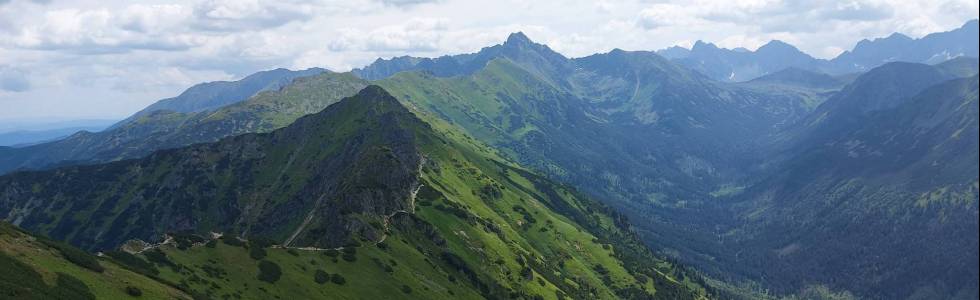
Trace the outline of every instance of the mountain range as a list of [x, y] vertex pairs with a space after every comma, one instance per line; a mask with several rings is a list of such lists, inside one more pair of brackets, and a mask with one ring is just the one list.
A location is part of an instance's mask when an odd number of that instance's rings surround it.
[[287, 85], [297, 78], [311, 76], [327, 71], [321, 68], [313, 68], [296, 71], [281, 68], [272, 70], [258, 72], [236, 81], [217, 81], [198, 84], [189, 88], [176, 97], [159, 100], [134, 114], [129, 118], [118, 123], [118, 125], [128, 123], [135, 119], [149, 114], [156, 111], [171, 111], [181, 113], [189, 113], [213, 110], [219, 108], [242, 101], [262, 91], [275, 91]]
[[[199, 234], [177, 238], [205, 241], [207, 232], [220, 232], [224, 239], [248, 239], [250, 252], [263, 251], [260, 240], [270, 240], [281, 248], [268, 252], [294, 252], [301, 267], [311, 257], [321, 258], [330, 251], [343, 252], [343, 262], [334, 261], [321, 268], [332, 271], [346, 269], [336, 265], [364, 260], [375, 273], [343, 273], [343, 280], [380, 287], [342, 292], [332, 288], [295, 291], [286, 286], [261, 285], [263, 268], [278, 268], [281, 276], [303, 276], [312, 284], [316, 274], [311, 268], [294, 268], [292, 260], [260, 260], [270, 254], [251, 254], [258, 262], [259, 275], [219, 283], [199, 284], [191, 277], [214, 268], [240, 268], [248, 265], [226, 265], [173, 268], [174, 274], [160, 272], [160, 277], [182, 282], [183, 288], [199, 294], [220, 295], [323, 297], [335, 293], [358, 293], [360, 297], [400, 290], [426, 298], [532, 297], [617, 298], [623, 297], [696, 298], [698, 291], [669, 274], [683, 274], [657, 258], [628, 234], [623, 218], [573, 191], [494, 156], [487, 148], [455, 132], [425, 123], [379, 86], [368, 86], [357, 94], [271, 133], [238, 135], [218, 141], [158, 152], [144, 158], [99, 165], [67, 167], [49, 171], [16, 173], [3, 177], [0, 206], [14, 224], [89, 249], [110, 250], [122, 245], [163, 239], [164, 234]], [[177, 257], [187, 255], [210, 260], [223, 259], [235, 253], [190, 250], [162, 255]], [[144, 259], [154, 260], [151, 250], [142, 248]], [[249, 284], [259, 285], [259, 290], [247, 288]]]
[[[234, 82], [197, 86], [176, 98], [166, 99], [99, 133], [82, 132], [61, 140], [20, 148], [0, 147], [0, 216], [17, 226], [90, 251], [113, 253], [104, 259], [195, 297], [381, 297], [394, 294], [412, 298], [766, 298], [776, 294], [807, 298], [858, 297], [878, 299], [977, 298], [978, 217], [977, 46], [962, 38], [978, 25], [973, 20], [959, 29], [904, 42], [868, 41], [835, 60], [815, 60], [785, 43], [772, 42], [755, 51], [722, 49], [700, 42], [691, 51], [614, 51], [570, 59], [520, 33], [476, 53], [431, 58], [397, 57], [343, 74], [317, 69], [298, 72], [279, 70]], [[832, 69], [838, 59], [856, 67], [843, 71]]]
[[[171, 110], [142, 111], [100, 132], [89, 132], [83, 131], [53, 142], [15, 148], [0, 147], [0, 171], [8, 171], [16, 169], [40, 169], [67, 164], [94, 163], [141, 157], [154, 151], [204, 142], [213, 142], [223, 137], [250, 132], [267, 132], [287, 125], [304, 115], [317, 112], [344, 97], [352, 95], [368, 84], [349, 74], [322, 72], [318, 75], [296, 79], [292, 84], [281, 89], [261, 92], [253, 97], [245, 98], [216, 109], [192, 112], [178, 112]], [[209, 91], [196, 93], [208, 95], [204, 101], [213, 97], [229, 99], [235, 96], [249, 94], [238, 90], [219, 87]], [[261, 86], [254, 84], [234, 84], [238, 86]], [[270, 80], [277, 83], [283, 79], [277, 77]], [[199, 90], [208, 88], [197, 86]], [[188, 95], [186, 99], [195, 99]]]
[[119, 120], [70, 120], [72, 121], [50, 122], [42, 122], [36, 123], [28, 121], [14, 122], [7, 124], [0, 123], [0, 146], [20, 147], [57, 140], [71, 135], [80, 131], [100, 131], [110, 126]]
[[870, 40], [865, 39], [857, 43], [852, 50], [846, 51], [829, 60], [815, 58], [782, 41], [773, 40], [752, 52], [743, 48], [735, 49], [720, 48], [710, 43], [698, 41], [689, 49], [676, 46], [656, 51], [662, 55], [679, 64], [698, 71], [718, 81], [744, 81], [792, 67], [835, 75], [867, 71], [888, 62], [898, 61], [934, 64], [958, 57], [980, 57], [980, 51], [977, 46], [980, 41], [980, 27], [977, 20], [973, 20], [954, 30], [930, 34], [918, 39], [914, 39], [899, 33], [895, 33], [887, 37]]

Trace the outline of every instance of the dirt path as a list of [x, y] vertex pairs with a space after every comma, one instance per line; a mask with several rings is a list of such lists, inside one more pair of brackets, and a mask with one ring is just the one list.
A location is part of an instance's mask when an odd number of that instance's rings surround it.
[[312, 220], [321, 203], [326, 195], [325, 194], [320, 196], [314, 204], [314, 206], [307, 215], [303, 222], [300, 225], [287, 240], [283, 243], [283, 247], [288, 247], [294, 240], [308, 225]]

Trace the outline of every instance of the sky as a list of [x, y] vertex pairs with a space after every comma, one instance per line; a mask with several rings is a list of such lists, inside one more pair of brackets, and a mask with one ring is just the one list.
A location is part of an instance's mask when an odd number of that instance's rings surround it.
[[120, 119], [160, 99], [174, 96], [193, 84], [218, 80], [235, 80], [254, 72], [281, 67], [296, 69], [320, 67], [343, 72], [368, 64], [376, 59], [403, 55], [430, 56], [475, 52], [481, 48], [503, 42], [509, 33], [519, 31], [567, 56], [578, 57], [618, 48], [628, 50], [656, 50], [675, 45], [688, 47], [700, 39], [728, 48], [742, 47], [754, 49], [772, 39], [783, 40], [818, 58], [831, 58], [865, 38], [884, 37], [896, 31], [917, 38], [929, 33], [951, 30], [978, 16], [978, 0], [923, 0], [787, 1], [783, 0], [605, 1], [553, 1], [369, 0], [273, 1], [251, 0], [126, 1], [114, 0], [0, 0], [0, 123], [25, 120]]

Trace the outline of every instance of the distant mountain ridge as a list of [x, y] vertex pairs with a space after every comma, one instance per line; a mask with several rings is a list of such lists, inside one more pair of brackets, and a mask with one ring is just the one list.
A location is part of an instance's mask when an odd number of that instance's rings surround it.
[[[490, 61], [499, 57], [506, 57], [518, 62], [527, 62], [529, 66], [543, 66], [558, 67], [563, 66], [564, 57], [553, 51], [545, 45], [534, 43], [523, 32], [517, 32], [508, 36], [505, 42], [501, 44], [484, 48], [475, 53], [446, 56], [435, 58], [421, 58], [405, 56], [392, 58], [387, 60], [379, 58], [373, 63], [365, 67], [352, 70], [351, 72], [365, 79], [374, 80], [386, 78], [403, 71], [423, 70], [440, 77], [448, 77], [458, 75], [470, 74], [481, 69]], [[550, 70], [551, 73], [558, 70]]]
[[871, 40], [862, 40], [850, 51], [846, 51], [835, 58], [831, 61], [835, 66], [837, 74], [853, 70], [864, 71], [887, 62], [896, 61], [916, 62], [934, 64], [962, 56], [977, 58], [979, 53], [980, 27], [975, 19], [954, 30], [929, 34], [919, 39], [913, 39], [900, 33], [896, 33], [888, 37]]
[[749, 81], [753, 83], [759, 83], [763, 82], [767, 83], [786, 84], [817, 88], [828, 88], [841, 87], [844, 83], [839, 79], [829, 75], [794, 67], [791, 67], [772, 73], [758, 77]]
[[691, 49], [683, 56], [674, 55], [675, 62], [702, 73], [716, 80], [725, 81], [744, 81], [787, 68], [793, 67], [810, 70], [816, 69], [820, 64], [819, 60], [814, 58], [792, 46], [777, 40], [773, 40], [754, 51], [742, 51], [720, 48], [713, 44], [697, 41]]
[[0, 147], [0, 174], [19, 169], [43, 169], [61, 165], [86, 164], [141, 157], [157, 150], [178, 147], [200, 142], [212, 142], [227, 136], [253, 132], [266, 132], [286, 126], [301, 116], [317, 112], [340, 99], [354, 94], [368, 83], [348, 73], [323, 72], [318, 75], [293, 79], [292, 84], [276, 90], [261, 92], [253, 97], [210, 111], [180, 113], [167, 110], [151, 111], [120, 122], [108, 129], [98, 132], [80, 132], [60, 140], [18, 148]]
[[[699, 72], [715, 80], [726, 82], [742, 82], [789, 68], [794, 68], [836, 75], [866, 71], [890, 61], [902, 61], [935, 64], [962, 56], [975, 58], [980, 56], [978, 49], [978, 20], [972, 20], [958, 28], [945, 32], [933, 33], [919, 39], [913, 39], [897, 33], [885, 38], [860, 41], [851, 51], [847, 51], [830, 60], [815, 58], [782, 41], [774, 40], [752, 51], [743, 48], [731, 49], [720, 48], [711, 43], [698, 40], [691, 49], [675, 46], [655, 51], [659, 55], [686, 67]], [[446, 77], [471, 73], [484, 65], [493, 57], [504, 56], [523, 45], [535, 45], [522, 33], [518, 32], [510, 36], [504, 44], [485, 48], [476, 53], [443, 56], [436, 58], [428, 58], [404, 56], [387, 59], [380, 58], [366, 66], [352, 70], [354, 74], [369, 80], [383, 79], [401, 71], [424, 70], [440, 77]], [[535, 47], [547, 47], [542, 44]]]
[[294, 71], [282, 68], [257, 72], [235, 81], [217, 81], [198, 84], [189, 88], [176, 97], [162, 99], [135, 113], [131, 116], [113, 126], [113, 128], [156, 111], [166, 110], [181, 113], [188, 113], [212, 110], [245, 100], [261, 91], [277, 90], [290, 83], [295, 79], [319, 74], [327, 71], [326, 69], [316, 68]]
[[63, 138], [80, 131], [85, 131], [94, 132], [102, 130], [117, 122], [117, 120], [80, 120], [76, 121], [72, 121], [49, 124], [40, 124], [21, 127], [30, 129], [17, 129], [0, 132], [0, 147], [4, 146], [21, 147], [39, 143], [42, 143]]
[[979, 45], [978, 20], [971, 20], [960, 27], [949, 31], [930, 34], [918, 39], [913, 39], [899, 33], [895, 33], [888, 37], [871, 40], [862, 40], [851, 50], [845, 52], [830, 60], [814, 58], [790, 45], [777, 40], [771, 41], [755, 51], [749, 51], [742, 49], [725, 49], [699, 40], [689, 49], [676, 46], [658, 50], [657, 53], [685, 66], [694, 69], [718, 81], [744, 81], [789, 68], [795, 68], [826, 73], [834, 75], [866, 71], [888, 62], [899, 61], [934, 64], [962, 56], [977, 58], [980, 54]]

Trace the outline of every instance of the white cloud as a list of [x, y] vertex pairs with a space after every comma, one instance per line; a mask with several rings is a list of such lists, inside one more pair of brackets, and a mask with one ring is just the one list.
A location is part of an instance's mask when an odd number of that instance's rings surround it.
[[879, 20], [889, 17], [893, 14], [893, 10], [890, 6], [879, 3], [869, 2], [852, 1], [837, 3], [837, 5], [820, 11], [819, 15], [828, 19], [839, 20], [860, 20], [864, 21], [871, 20]]
[[197, 4], [193, 9], [195, 18], [192, 23], [194, 27], [205, 30], [216, 31], [232, 31], [265, 29], [278, 27], [294, 21], [306, 21], [312, 16], [313, 10], [312, 6], [295, 1], [270, 1], [248, 0], [210, 0]]
[[600, 1], [596, 1], [594, 5], [598, 13], [612, 13], [614, 9], [616, 6], [615, 4], [609, 1], [603, 0], [598, 0]]
[[671, 26], [688, 25], [698, 21], [697, 17], [686, 13], [685, 7], [675, 4], [656, 4], [640, 11], [639, 14], [637, 24], [646, 29], [655, 29], [663, 27]]
[[383, 4], [395, 6], [411, 6], [428, 3], [436, 3], [440, 0], [378, 0]]
[[15, 47], [42, 50], [65, 51], [81, 54], [99, 54], [127, 52], [133, 50], [149, 50], [172, 51], [185, 50], [201, 42], [200, 38], [184, 33], [166, 31], [161, 20], [172, 20], [180, 16], [179, 10], [172, 7], [163, 7], [156, 9], [150, 7], [132, 6], [118, 12], [114, 12], [107, 9], [81, 10], [77, 9], [61, 9], [44, 12], [37, 22], [25, 25], [7, 42]]
[[576, 57], [618, 48], [630, 50], [653, 50], [675, 45], [691, 45], [693, 40], [706, 40], [725, 47], [756, 48], [771, 39], [784, 40], [815, 56], [832, 57], [864, 38], [883, 37], [897, 30], [917, 38], [928, 33], [955, 28], [978, 16], [978, 0], [813, 0], [705, 0], [541, 1], [507, 0], [480, 3], [464, 0], [182, 0], [174, 1], [78, 0], [43, 3], [27, 0], [0, 0], [0, 85], [0, 119], [50, 115], [89, 117], [124, 116], [156, 100], [174, 95], [196, 82], [238, 78], [256, 71], [280, 67], [303, 68], [318, 66], [343, 71], [366, 64], [378, 58], [404, 55], [431, 56], [472, 52], [503, 41], [510, 32], [521, 31], [567, 56]]
[[449, 28], [447, 19], [414, 18], [402, 24], [381, 27], [369, 31], [365, 31], [354, 28], [347, 28], [340, 30], [338, 37], [329, 43], [329, 49], [336, 51], [343, 51], [352, 50], [386, 52], [404, 51], [417, 52], [426, 52], [440, 49], [441, 40]]
[[118, 25], [121, 29], [142, 33], [157, 33], [171, 30], [182, 27], [184, 22], [187, 22], [191, 16], [192, 10], [184, 6], [172, 4], [154, 5], [143, 5], [137, 4], [128, 6], [122, 10], [119, 16]]

